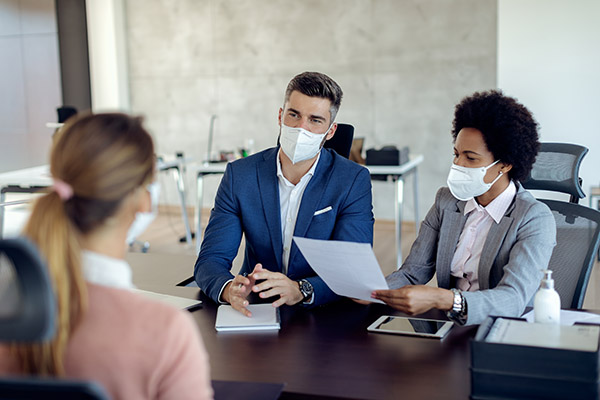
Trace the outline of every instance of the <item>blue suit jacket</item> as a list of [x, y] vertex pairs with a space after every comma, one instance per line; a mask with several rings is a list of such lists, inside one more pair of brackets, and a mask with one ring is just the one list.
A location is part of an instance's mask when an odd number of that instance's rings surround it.
[[[254, 155], [228, 164], [218, 190], [194, 271], [195, 280], [203, 291], [218, 303], [219, 292], [227, 280], [234, 278], [230, 271], [244, 233], [246, 242], [244, 262], [240, 272], [250, 273], [258, 262], [270, 271], [281, 272], [283, 247], [276, 159], [279, 148], [271, 148]], [[303, 195], [293, 236], [321, 239], [373, 243], [373, 222], [371, 184], [368, 170], [328, 149], [322, 149], [315, 173], [309, 182]], [[329, 302], [338, 298], [310, 267], [293, 241], [287, 275], [291, 280], [308, 279], [314, 288], [314, 306]], [[331, 210], [315, 216], [314, 213], [330, 206]]]

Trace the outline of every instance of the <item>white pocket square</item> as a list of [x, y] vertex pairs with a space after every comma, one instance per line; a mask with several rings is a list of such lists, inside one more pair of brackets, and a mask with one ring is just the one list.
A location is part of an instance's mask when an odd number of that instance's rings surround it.
[[331, 208], [333, 207], [329, 206], [327, 207], [317, 211], [312, 215], [315, 216], [316, 216], [327, 212], [333, 209]]

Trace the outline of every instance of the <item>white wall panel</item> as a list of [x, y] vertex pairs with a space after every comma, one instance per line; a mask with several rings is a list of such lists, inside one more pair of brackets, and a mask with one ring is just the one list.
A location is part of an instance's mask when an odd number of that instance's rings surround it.
[[57, 39], [55, 35], [37, 35], [25, 36], [22, 41], [25, 78], [25, 90], [27, 102], [27, 119], [28, 123], [27, 140], [29, 146], [28, 159], [30, 164], [37, 165], [45, 163], [49, 154], [51, 142], [51, 136], [54, 130], [45, 126], [47, 122], [53, 122], [57, 120], [56, 108], [62, 104], [60, 85], [60, 77]]
[[0, 97], [0, 142], [7, 136], [25, 135], [27, 131], [27, 113], [25, 91], [24, 69], [21, 42], [21, 38], [17, 36], [8, 35], [6, 36], [0, 36], [0, 92], [2, 95]]
[[[515, 96], [533, 112], [540, 125], [541, 139], [545, 141], [569, 142], [583, 145], [591, 149], [582, 164], [581, 173], [584, 183], [584, 191], [589, 194], [590, 186], [600, 184], [600, 27], [600, 3], [596, 0], [530, 0], [526, 1], [512, 0], [499, 0], [498, 43], [498, 85], [507, 94]], [[587, 199], [582, 202], [587, 205]]]
[[17, 35], [21, 33], [21, 27], [19, 13], [19, 0], [0, 0], [0, 36], [11, 35]]
[[54, 0], [19, 0], [21, 27], [21, 33], [26, 35], [35, 34], [55, 34], [57, 31]]
[[56, 121], [56, 108], [61, 105], [60, 81], [54, 0], [0, 0], [0, 148], [3, 149], [0, 159], [0, 172], [47, 163], [47, 158], [52, 130], [45, 127], [46, 122]]

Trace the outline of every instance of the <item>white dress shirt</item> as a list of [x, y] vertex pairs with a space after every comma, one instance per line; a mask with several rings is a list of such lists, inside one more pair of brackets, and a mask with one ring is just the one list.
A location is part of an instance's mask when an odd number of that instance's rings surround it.
[[468, 217], [459, 239], [453, 258], [451, 265], [451, 275], [457, 278], [457, 288], [464, 291], [475, 291], [479, 289], [478, 276], [478, 267], [484, 245], [489, 231], [493, 223], [499, 224], [506, 211], [512, 202], [516, 194], [516, 187], [512, 180], [504, 191], [485, 207], [478, 204], [475, 199], [468, 200], [464, 209], [464, 215], [470, 214]]
[[127, 289], [134, 288], [132, 281], [132, 273], [129, 264], [124, 260], [115, 258], [87, 250], [83, 250], [81, 254], [82, 260], [82, 267], [85, 280], [91, 283], [116, 288]]
[[317, 158], [312, 166], [306, 174], [301, 178], [299, 182], [295, 185], [288, 181], [283, 175], [280, 160], [280, 149], [277, 156], [277, 170], [280, 205], [280, 215], [281, 223], [283, 248], [282, 259], [283, 268], [282, 273], [287, 275], [291, 246], [298, 213], [303, 194], [316, 169], [320, 156], [319, 151]]

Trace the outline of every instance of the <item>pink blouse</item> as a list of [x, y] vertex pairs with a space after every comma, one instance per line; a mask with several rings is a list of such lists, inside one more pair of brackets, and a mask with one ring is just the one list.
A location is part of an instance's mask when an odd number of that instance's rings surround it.
[[[153, 301], [125, 290], [88, 283], [89, 307], [83, 319], [72, 335], [66, 354], [65, 366], [67, 378], [97, 381], [113, 399], [213, 399], [207, 354], [196, 326], [190, 315], [164, 304]], [[0, 345], [0, 375], [18, 373], [18, 364], [6, 345]]]

